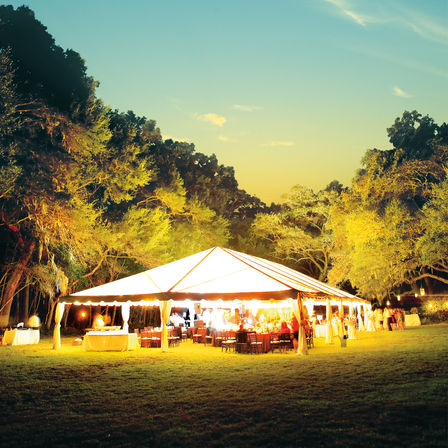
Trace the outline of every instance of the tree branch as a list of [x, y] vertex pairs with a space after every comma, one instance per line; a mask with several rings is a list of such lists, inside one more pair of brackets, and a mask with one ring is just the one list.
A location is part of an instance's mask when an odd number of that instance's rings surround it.
[[420, 280], [424, 278], [432, 278], [446, 284], [448, 284], [448, 279], [443, 278], [433, 274], [427, 273], [425, 273], [411, 279], [414, 281]]

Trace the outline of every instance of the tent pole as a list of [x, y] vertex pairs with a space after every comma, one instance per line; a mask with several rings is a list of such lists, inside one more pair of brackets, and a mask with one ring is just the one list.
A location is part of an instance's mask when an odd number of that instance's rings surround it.
[[298, 310], [299, 332], [298, 349], [297, 354], [302, 355], [308, 355], [308, 348], [307, 348], [305, 331], [304, 322], [304, 314], [302, 294], [303, 293], [299, 292], [297, 298]]
[[167, 324], [170, 316], [172, 304], [172, 299], [168, 300], [164, 300], [159, 302], [162, 329], [161, 336], [161, 352], [168, 352], [168, 337]]
[[359, 331], [364, 331], [364, 323], [361, 314], [361, 308], [362, 304], [359, 302], [358, 301], [357, 307], [358, 321], [358, 325]]
[[344, 310], [342, 301], [341, 297], [339, 304], [339, 309], [340, 311], [338, 321], [338, 327], [337, 325], [338, 331], [338, 335], [340, 339], [341, 348], [342, 347], [346, 347], [347, 343], [345, 337], [344, 316]]
[[332, 321], [332, 316], [331, 303], [330, 298], [327, 299], [326, 310], [326, 321], [327, 319], [326, 326], [326, 339], [325, 343], [328, 344], [333, 344], [333, 329], [331, 319]]
[[55, 317], [55, 325], [53, 335], [53, 349], [58, 351], [61, 347], [60, 326], [64, 312], [65, 307], [65, 303], [61, 302], [58, 302], [56, 306]]
[[368, 308], [367, 304], [364, 304], [364, 325], [365, 329], [367, 329], [368, 323], [368, 315], [367, 317]]

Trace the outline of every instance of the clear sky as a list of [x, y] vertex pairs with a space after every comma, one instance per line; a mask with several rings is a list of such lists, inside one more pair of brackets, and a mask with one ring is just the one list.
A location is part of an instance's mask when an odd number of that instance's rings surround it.
[[129, 110], [157, 121], [163, 136], [195, 143], [197, 151], [207, 154], [215, 153], [222, 164], [233, 166], [241, 188], [267, 202], [276, 201], [294, 185], [301, 184], [319, 190], [336, 178], [347, 186], [368, 148], [390, 149], [386, 130], [404, 110], [416, 110], [435, 119], [438, 124], [448, 121], [448, 0], [92, 0], [23, 0], [6, 2], [16, 7], [26, 3], [62, 47], [75, 49], [85, 59], [89, 74], [101, 83], [97, 93], [111, 107], [124, 112]]

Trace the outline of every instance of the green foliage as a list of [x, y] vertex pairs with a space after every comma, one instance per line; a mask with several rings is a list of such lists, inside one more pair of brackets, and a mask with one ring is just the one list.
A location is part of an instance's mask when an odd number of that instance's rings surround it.
[[415, 110], [411, 112], [405, 111], [401, 118], [396, 118], [393, 126], [387, 130], [389, 140], [395, 148], [399, 149], [398, 156], [403, 160], [427, 160], [431, 158], [435, 148], [433, 143], [438, 133], [438, 128], [433, 119], [428, 116], [423, 116]]
[[[448, 195], [448, 180], [447, 179], [433, 187], [431, 198], [425, 205], [422, 210], [422, 232], [416, 242], [416, 251], [419, 257], [419, 261], [424, 268], [417, 280], [422, 278], [434, 280], [443, 284], [448, 284], [448, 227], [447, 223], [448, 217], [448, 209], [447, 205]], [[448, 174], [448, 168], [444, 169]]]
[[423, 208], [423, 231], [421, 236], [417, 242], [417, 248], [421, 262], [428, 266], [437, 267], [444, 272], [448, 267], [448, 179], [446, 179], [438, 185], [434, 186], [431, 199], [427, 202]]
[[[444, 168], [448, 154], [448, 141], [445, 134], [445, 125], [438, 126], [428, 117], [422, 117], [416, 111], [404, 113], [388, 131], [392, 143], [397, 146], [390, 151], [368, 150], [362, 162], [364, 167], [358, 171], [349, 190], [342, 193], [340, 201], [334, 206], [331, 216], [331, 225], [335, 235], [334, 265], [329, 277], [332, 282], [350, 281], [363, 296], [382, 299], [393, 289], [430, 277], [443, 281], [444, 277], [427, 271], [435, 266], [427, 263], [429, 259], [435, 260], [434, 253], [438, 236], [430, 233], [429, 225], [435, 230], [443, 215], [437, 196], [443, 194], [446, 175]], [[437, 256], [443, 258], [444, 249], [443, 242]], [[430, 246], [434, 252], [430, 256]], [[427, 243], [432, 240], [432, 247]]]
[[423, 304], [420, 308], [418, 312], [421, 318], [422, 324], [448, 322], [448, 296], [443, 296], [441, 297], [430, 297], [426, 298]]
[[325, 280], [330, 266], [330, 254], [333, 243], [333, 236], [327, 225], [331, 206], [336, 200], [338, 196], [338, 184], [334, 182], [333, 187], [316, 193], [309, 189], [299, 185], [294, 187], [279, 211], [269, 214], [259, 214], [255, 220], [252, 229], [254, 236], [268, 243], [272, 256], [280, 261], [288, 264], [292, 267], [303, 271], [321, 280]]
[[[11, 272], [25, 260], [29, 267], [14, 276], [19, 281], [27, 281], [27, 272], [43, 272], [50, 266], [49, 275], [54, 277], [53, 292], [61, 269], [68, 275], [72, 290], [115, 279], [120, 275], [158, 265], [182, 254], [190, 254], [216, 244], [226, 244], [229, 237], [227, 220], [203, 203], [213, 196], [201, 197], [204, 191], [213, 190], [217, 196], [225, 182], [215, 175], [220, 169], [231, 190], [225, 197], [229, 197], [237, 186], [232, 169], [218, 165], [216, 158], [194, 154], [194, 145], [164, 143], [155, 122], [128, 112], [109, 111], [95, 95], [96, 84], [87, 74], [84, 62], [76, 52], [58, 47], [43, 25], [35, 19], [33, 12], [26, 7], [0, 6], [0, 201], [1, 233], [5, 240], [0, 260], [7, 283]], [[188, 176], [188, 167], [183, 172], [188, 189], [178, 167], [191, 158], [197, 180]], [[213, 201], [216, 209], [220, 203], [223, 199], [218, 197]], [[47, 287], [45, 295], [49, 298], [53, 296]], [[18, 283], [9, 289], [14, 295]], [[34, 251], [25, 258], [26, 248]], [[10, 302], [12, 297], [2, 298]]]
[[373, 210], [366, 210], [359, 207], [351, 211], [347, 208], [341, 209], [344, 199], [344, 194], [341, 201], [333, 210], [332, 225], [335, 230], [335, 248], [333, 255], [336, 261], [330, 273], [330, 281], [335, 283], [349, 279], [352, 285], [357, 288], [360, 294], [365, 297], [383, 299], [391, 289], [407, 281], [408, 273], [418, 267], [415, 258], [409, 256], [413, 251], [412, 233], [417, 224], [397, 200], [392, 202], [384, 209], [384, 214], [380, 215]]
[[234, 223], [245, 223], [244, 229], [248, 228], [257, 213], [267, 210], [265, 204], [255, 197], [238, 188], [238, 184], [234, 176], [234, 169], [219, 164], [215, 155], [208, 156], [194, 151], [194, 145], [189, 143], [167, 140], [161, 144], [156, 144], [153, 148], [154, 159], [158, 172], [157, 181], [163, 185], [170, 185], [178, 175], [182, 178], [183, 184], [189, 199], [199, 197], [204, 204], [218, 214]]
[[97, 84], [92, 78], [87, 76], [85, 64], [79, 54], [72, 50], [64, 50], [55, 44], [53, 37], [47, 32], [46, 27], [37, 21], [32, 10], [25, 6], [18, 7], [15, 11], [12, 6], [0, 6], [0, 50], [9, 49], [16, 68], [14, 78], [26, 100], [37, 99], [62, 113], [67, 113], [78, 122], [88, 123], [91, 110], [97, 101], [93, 95]]

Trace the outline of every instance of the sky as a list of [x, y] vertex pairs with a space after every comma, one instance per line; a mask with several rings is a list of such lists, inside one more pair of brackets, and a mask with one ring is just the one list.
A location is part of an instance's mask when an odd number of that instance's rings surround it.
[[390, 149], [386, 129], [407, 110], [430, 116], [438, 123], [448, 122], [448, 0], [126, 0], [22, 0], [5, 2], [15, 7], [25, 4], [35, 12], [36, 18], [44, 24], [59, 46], [78, 51], [85, 61], [90, 75], [101, 83], [96, 93], [109, 107], [125, 112], [132, 109], [137, 115], [156, 120], [163, 137], [195, 143], [196, 151], [209, 155], [215, 153], [221, 164], [233, 166], [240, 187], [268, 203], [281, 201], [294, 185], [300, 184], [318, 191], [336, 179], [348, 186], [368, 148]]

